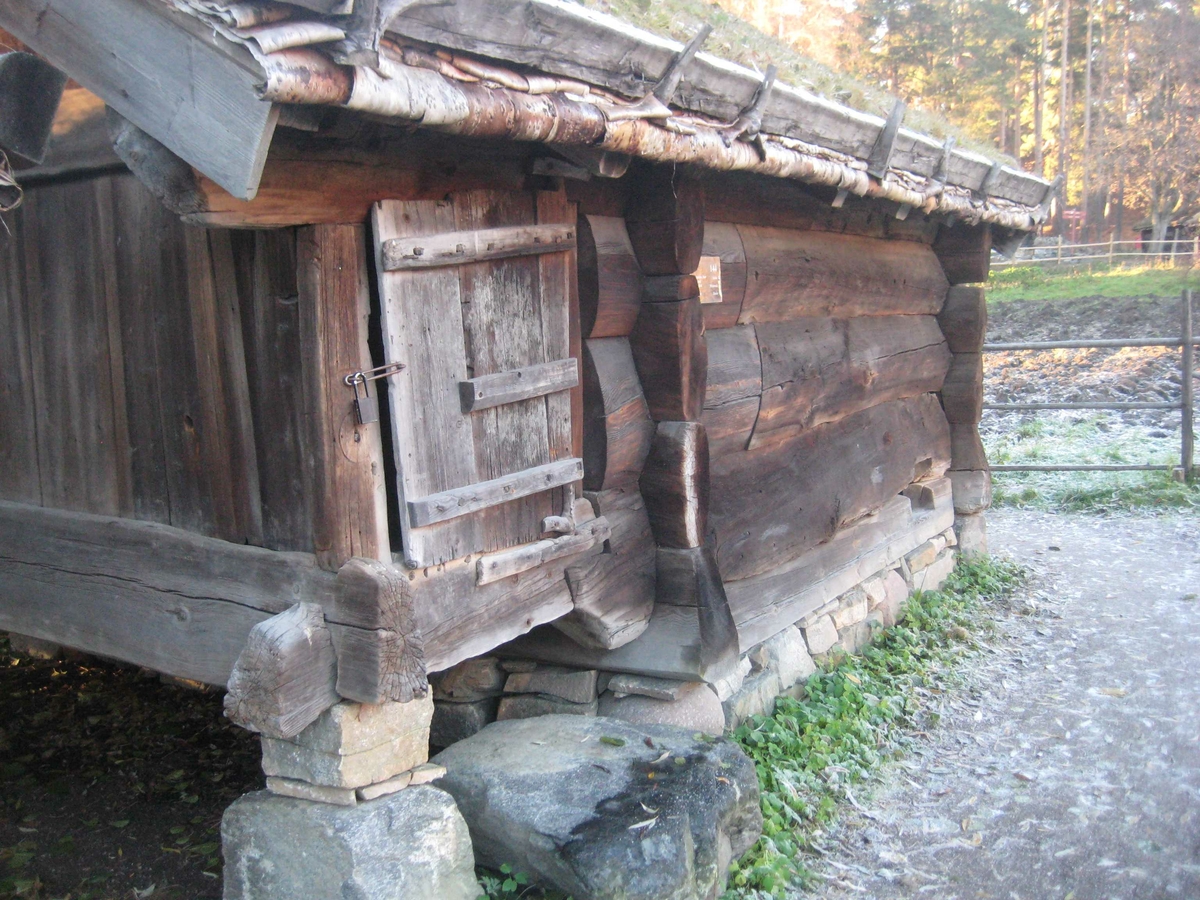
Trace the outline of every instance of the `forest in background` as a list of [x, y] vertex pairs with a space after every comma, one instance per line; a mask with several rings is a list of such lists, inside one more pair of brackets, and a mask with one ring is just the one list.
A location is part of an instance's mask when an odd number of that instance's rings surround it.
[[1032, 171], [1051, 177], [1061, 172], [1065, 175], [1067, 205], [1080, 210], [1080, 237], [1093, 241], [1150, 220], [1159, 240], [1172, 220], [1195, 212], [1200, 186], [1200, 2], [1155, 0], [795, 0], [722, 0], [731, 10], [830, 66], [844, 67], [905, 100], [942, 115], [980, 139], [989, 139]]
[[[699, 18], [711, 20], [717, 28], [706, 49], [760, 68], [785, 49], [807, 59], [780, 66], [783, 77], [871, 112], [887, 114], [881, 91], [903, 99], [912, 109], [905, 121], [940, 137], [935, 117], [943, 117], [957, 135], [999, 148], [1028, 170], [1051, 178], [1064, 174], [1066, 204], [1057, 204], [1053, 229], [1086, 241], [1128, 236], [1134, 229], [1151, 226], [1158, 241], [1172, 224], [1190, 217], [1193, 229], [1200, 209], [1200, 0], [739, 0], [720, 0], [712, 4], [683, 0], [583, 0], [685, 41]], [[753, 40], [726, 17], [738, 17], [773, 39], [768, 45]], [[839, 82], [839, 72], [853, 76], [854, 82]]]

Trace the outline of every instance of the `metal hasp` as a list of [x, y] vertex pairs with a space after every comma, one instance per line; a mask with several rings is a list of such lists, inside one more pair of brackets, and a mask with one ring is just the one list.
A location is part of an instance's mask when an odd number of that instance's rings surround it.
[[32, 164], [38, 164], [43, 161], [49, 141], [52, 125], [67, 78], [65, 74], [34, 55], [18, 51], [0, 55], [0, 148]]

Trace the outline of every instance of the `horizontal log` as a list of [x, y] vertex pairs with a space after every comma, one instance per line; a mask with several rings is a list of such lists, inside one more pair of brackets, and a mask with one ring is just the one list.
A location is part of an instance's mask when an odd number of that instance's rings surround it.
[[654, 431], [654, 425], [640, 385], [629, 342], [626, 338], [591, 339], [585, 342], [583, 359], [584, 381], [584, 487], [588, 490], [603, 490], [635, 484], [642, 470]]
[[949, 288], [944, 306], [937, 319], [952, 353], [979, 353], [983, 347], [986, 333], [987, 317], [985, 288], [978, 286], [956, 285]]
[[951, 527], [954, 521], [954, 512], [948, 492], [942, 491], [937, 506], [931, 509], [913, 509], [907, 497], [893, 497], [877, 511], [837, 531], [831, 539], [804, 553], [789, 563], [755, 577], [727, 583], [726, 591], [742, 648], [753, 647], [832, 601], [873, 575], [894, 564], [920, 545]]
[[992, 247], [992, 228], [986, 223], [971, 225], [960, 223], [952, 226], [942, 225], [933, 244], [933, 249], [951, 285], [985, 282], [989, 276]]
[[573, 458], [534, 467], [487, 481], [410, 500], [407, 504], [409, 517], [413, 527], [421, 527], [441, 522], [567, 484], [583, 478], [583, 459]]
[[982, 353], [956, 353], [952, 356], [941, 392], [942, 404], [948, 421], [952, 424], [977, 424], [981, 419], [983, 403], [983, 376]]
[[822, 232], [932, 244], [938, 232], [938, 219], [912, 213], [903, 220], [895, 219], [898, 203], [867, 197], [847, 196], [839, 208], [832, 205], [837, 193], [837, 188], [772, 177], [752, 172], [707, 172], [702, 173], [706, 194], [706, 214], [711, 221]]
[[583, 338], [625, 337], [632, 331], [642, 299], [642, 274], [627, 233], [624, 219], [616, 217], [579, 215], [578, 223], [577, 256], [581, 329]]
[[707, 527], [709, 497], [709, 449], [704, 426], [697, 422], [663, 422], [658, 425], [639, 484], [649, 515], [656, 543], [659, 547], [682, 548], [699, 548], [703, 543]]
[[705, 409], [711, 409], [736, 401], [759, 396], [762, 392], [763, 367], [755, 325], [724, 328], [709, 333], [706, 329], [707, 363]]
[[615, 649], [637, 638], [645, 629], [650, 619], [655, 599], [655, 548], [645, 505], [637, 489], [618, 489], [589, 494], [599, 514], [609, 521], [611, 534], [602, 553], [566, 569], [566, 576], [574, 606], [570, 613], [554, 622], [553, 626], [579, 644], [595, 649]]
[[707, 369], [707, 353], [700, 305], [696, 299], [681, 301], [643, 304], [630, 342], [638, 374], [652, 417], [656, 421], [695, 421], [699, 419], [704, 403]]
[[521, 574], [555, 560], [580, 554], [609, 539], [610, 532], [607, 520], [602, 516], [582, 525], [575, 533], [555, 538], [541, 540], [523, 546], [481, 556], [476, 560], [477, 584], [484, 585]]
[[579, 366], [575, 359], [563, 359], [470, 379], [459, 384], [463, 412], [467, 413], [571, 389], [579, 384]]
[[744, 225], [738, 227], [745, 251], [748, 279], [738, 323], [783, 321], [806, 316], [844, 317], [891, 315], [936, 315], [941, 309], [949, 285], [931, 248], [915, 243]]
[[251, 731], [282, 739], [293, 738], [341, 698], [335, 689], [338, 659], [320, 605], [299, 602], [286, 611], [266, 619], [253, 627], [231, 673], [224, 702], [225, 715], [234, 723]]
[[255, 198], [249, 202], [235, 197], [175, 156], [170, 178], [162, 179], [163, 157], [118, 152], [126, 164], [168, 207], [190, 224], [217, 227], [267, 228], [322, 223], [361, 223], [369, 219], [372, 206], [383, 199], [442, 199], [451, 192], [485, 189], [521, 191], [527, 187], [530, 151], [526, 145], [491, 142], [485, 152], [477, 143], [424, 130], [414, 130], [366, 122], [350, 113], [326, 109], [323, 114], [336, 120], [329, 130], [316, 135], [285, 128], [276, 130]]
[[732, 673], [737, 660], [719, 659], [714, 663], [706, 663], [697, 607], [656, 604], [646, 628], [637, 639], [613, 650], [600, 650], [580, 645], [553, 628], [538, 628], [498, 649], [496, 654], [504, 658], [523, 659], [578, 668], [593, 668], [608, 672], [639, 674], [684, 681], [717, 681]]
[[334, 623], [335, 575], [320, 569], [311, 554], [279, 552], [221, 541], [162, 525], [0, 502], [0, 628], [143, 666], [186, 679], [224, 686], [253, 626], [299, 602], [320, 603]]
[[702, 307], [706, 330], [726, 328], [737, 324], [746, 288], [747, 264], [740, 234], [736, 225], [723, 222], [706, 221], [701, 259], [710, 258], [716, 259], [719, 270], [720, 303], [703, 302]]
[[618, 672], [636, 673], [675, 679], [716, 681], [732, 673], [740, 652], [736, 630], [715, 559], [708, 549], [698, 548], [690, 550], [658, 551], [656, 601], [646, 630], [637, 638], [613, 650], [596, 650], [565, 639], [555, 629], [538, 629], [498, 650], [498, 655]]
[[940, 475], [948, 468], [950, 455], [949, 429], [936, 397], [929, 395], [884, 403], [831, 423], [801, 432], [775, 444], [711, 459], [710, 527], [716, 536], [717, 559], [726, 581], [754, 576], [781, 565], [828, 539], [841, 527], [879, 508], [919, 474], [929, 477]]
[[641, 269], [646, 276], [689, 275], [696, 270], [701, 254], [705, 221], [703, 187], [696, 173], [684, 166], [646, 164], [638, 161], [630, 170], [631, 185], [630, 196], [625, 212], [627, 230]]
[[571, 224], [541, 224], [503, 227], [473, 231], [448, 232], [390, 239], [382, 242], [380, 250], [384, 271], [394, 271], [458, 265], [494, 259], [567, 251], [575, 247], [575, 226]]
[[871, 316], [852, 319], [804, 318], [755, 326], [761, 355], [763, 392], [761, 406], [749, 445], [751, 449], [780, 439], [781, 435], [833, 422], [875, 405], [941, 390], [951, 357], [934, 316]]
[[705, 427], [709, 441], [710, 459], [715, 459], [719, 456], [747, 450], [761, 404], [761, 396], [754, 396], [705, 409], [702, 414], [701, 422]]
[[[408, 580], [400, 569], [380, 560], [352, 557], [339, 568], [333, 615], [338, 619], [364, 624], [366, 628], [334, 628], [333, 637], [339, 660], [337, 690], [342, 697], [362, 703], [407, 702], [425, 695], [427, 688], [423, 638], [418, 624]], [[341, 665], [343, 659], [355, 665]]]
[[440, 565], [407, 571], [418, 622], [424, 642], [426, 667], [429, 672], [442, 671], [464, 660], [483, 655], [537, 626], [551, 622], [572, 612], [573, 600], [565, 575], [566, 568], [581, 565], [602, 552], [602, 545], [595, 544], [579, 556], [556, 559], [514, 577], [482, 585], [477, 584], [476, 556], [470, 556]]

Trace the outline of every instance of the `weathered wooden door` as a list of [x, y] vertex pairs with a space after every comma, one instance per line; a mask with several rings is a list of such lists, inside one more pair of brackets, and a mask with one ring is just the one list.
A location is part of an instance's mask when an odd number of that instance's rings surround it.
[[383, 201], [374, 210], [386, 361], [405, 364], [388, 382], [397, 469], [404, 557], [410, 566], [425, 566], [538, 540], [546, 517], [570, 515], [570, 486], [582, 477], [582, 463], [573, 438], [571, 392], [579, 384], [577, 353], [572, 352], [570, 332], [572, 279], [575, 262], [575, 214], [562, 193], [474, 191], [437, 201]]

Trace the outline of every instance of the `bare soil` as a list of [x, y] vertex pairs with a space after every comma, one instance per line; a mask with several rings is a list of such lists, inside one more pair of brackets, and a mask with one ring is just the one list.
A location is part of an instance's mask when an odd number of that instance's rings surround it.
[[221, 897], [218, 826], [225, 808], [239, 795], [262, 787], [257, 737], [231, 725], [223, 717], [221, 693], [204, 693], [161, 682], [155, 674], [93, 660], [49, 662], [15, 656], [0, 632], [0, 898], [58, 898], [78, 900], [167, 898], [193, 900]]
[[[985, 354], [985, 402], [993, 403], [1112, 401], [1177, 401], [1181, 390], [1180, 351], [1174, 348], [1125, 348], [1114, 350], [1097, 349], [1005, 352]], [[1180, 300], [1176, 298], [1116, 298], [1094, 297], [1070, 300], [1034, 301], [1009, 301], [990, 305], [987, 340], [992, 343], [1062, 340], [1145, 338], [1178, 338], [1180, 331]], [[1157, 411], [1126, 411], [1106, 414], [1127, 425], [1139, 425], [1157, 433], [1151, 437], [1164, 437], [1179, 430], [1179, 413], [1173, 410]], [[1026, 413], [987, 413], [980, 431], [985, 434], [1003, 434], [1028, 417]], [[1059, 413], [1062, 416], [1085, 416], [1093, 413]]]
[[903, 762], [890, 766], [876, 790], [841, 820], [826, 842], [826, 855], [819, 866], [822, 897], [1041, 900], [1150, 900], [1200, 897], [1200, 585], [1200, 525], [1195, 517], [1106, 517], [1003, 510], [989, 513], [992, 549], [1029, 564], [1035, 577], [962, 673], [963, 687], [944, 698], [940, 723]]

